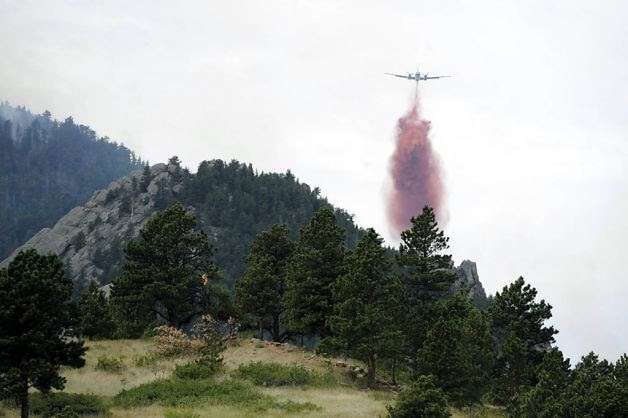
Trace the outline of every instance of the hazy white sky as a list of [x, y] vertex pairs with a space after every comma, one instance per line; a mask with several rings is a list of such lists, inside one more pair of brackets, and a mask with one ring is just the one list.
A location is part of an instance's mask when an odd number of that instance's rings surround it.
[[193, 170], [202, 159], [237, 158], [265, 171], [292, 171], [303, 181], [321, 188], [331, 202], [352, 212], [360, 226], [373, 226], [394, 243], [394, 237], [387, 236], [383, 196], [396, 119], [408, 108], [412, 83], [384, 76], [384, 72], [424, 71], [453, 74], [455, 78], [434, 81], [421, 89], [425, 116], [433, 122], [432, 139], [445, 167], [450, 219], [447, 229], [456, 261], [476, 260], [482, 282], [491, 294], [522, 274], [553, 305], [559, 345], [571, 357], [594, 350], [611, 359], [628, 350], [627, 307], [628, 168], [628, 117], [628, 4], [620, 1], [354, 1], [64, 1], [0, 1], [0, 98], [39, 112], [48, 109], [58, 118], [69, 116], [125, 144], [153, 163], [176, 154]]

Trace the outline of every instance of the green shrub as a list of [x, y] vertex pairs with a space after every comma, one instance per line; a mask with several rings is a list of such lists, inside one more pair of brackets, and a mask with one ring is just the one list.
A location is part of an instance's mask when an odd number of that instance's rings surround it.
[[140, 407], [154, 404], [174, 408], [183, 408], [176, 410], [170, 410], [168, 417], [188, 416], [185, 408], [207, 405], [218, 405], [235, 406], [260, 411], [271, 409], [277, 409], [292, 413], [319, 409], [319, 407], [311, 403], [300, 403], [289, 401], [281, 402], [268, 395], [262, 393], [252, 385], [242, 381], [231, 379], [220, 382], [208, 379], [190, 380], [171, 378], [150, 382], [121, 392], [115, 396], [113, 401], [115, 405], [125, 408]]
[[94, 369], [112, 373], [118, 373], [125, 369], [125, 366], [123, 362], [120, 358], [104, 356], [100, 356]]
[[266, 400], [267, 396], [261, 393], [245, 382], [234, 380], [228, 380], [221, 382], [210, 380], [189, 380], [172, 378], [158, 380], [125, 390], [116, 395], [114, 399], [115, 404], [124, 407], [135, 407], [156, 404], [172, 407], [187, 407], [205, 403], [231, 405], [255, 405]]
[[442, 418], [449, 417], [450, 413], [448, 412], [446, 395], [441, 389], [436, 387], [433, 376], [419, 376], [419, 377], [400, 393], [396, 402], [393, 406], [388, 406], [389, 418], [413, 418], [417, 417]]
[[210, 378], [215, 375], [220, 368], [220, 364], [211, 364], [207, 362], [201, 361], [196, 361], [181, 365], [177, 365], [174, 371], [174, 376], [180, 379], [196, 380], [201, 379], [206, 379]]
[[239, 377], [250, 381], [257, 385], [268, 386], [290, 386], [313, 385], [320, 384], [325, 381], [325, 377], [315, 372], [311, 371], [300, 365], [286, 365], [278, 363], [258, 361], [239, 366], [235, 373]]
[[143, 355], [135, 356], [133, 360], [133, 364], [137, 367], [147, 367], [151, 366], [155, 364], [159, 361], [159, 359], [156, 355], [150, 354], [147, 354]]
[[106, 415], [108, 412], [107, 408], [102, 400], [94, 395], [58, 392], [47, 394], [38, 393], [31, 394], [30, 399], [31, 413], [44, 417], [61, 417], [66, 418], [83, 416], [88, 415]]

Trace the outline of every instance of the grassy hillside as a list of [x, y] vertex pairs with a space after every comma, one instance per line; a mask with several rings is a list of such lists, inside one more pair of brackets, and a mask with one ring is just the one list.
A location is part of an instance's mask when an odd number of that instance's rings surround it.
[[[391, 391], [361, 389], [347, 377], [348, 367], [337, 367], [339, 360], [325, 358], [289, 345], [275, 345], [254, 339], [242, 339], [224, 353], [224, 369], [212, 384], [221, 385], [222, 391], [207, 390], [212, 394], [195, 398], [189, 393], [183, 392], [179, 399], [174, 391], [168, 392], [167, 399], [156, 398], [148, 404], [137, 406], [128, 406], [116, 396], [122, 391], [143, 386], [153, 391], [155, 382], [163, 381], [171, 376], [176, 366], [191, 361], [191, 357], [180, 357], [172, 359], [157, 358], [152, 354], [154, 346], [153, 340], [92, 341], [88, 343], [89, 348], [86, 366], [79, 370], [68, 369], [62, 374], [67, 378], [66, 392], [98, 395], [109, 408], [111, 417], [160, 417], [175, 418], [208, 417], [372, 417], [385, 416], [386, 405], [394, 400], [395, 393]], [[303, 385], [271, 386], [256, 385], [237, 375], [237, 368], [253, 362], [263, 362], [267, 364], [299, 365], [317, 378]], [[205, 381], [194, 381], [190, 387], [192, 392], [207, 385]], [[501, 416], [489, 411], [477, 411], [473, 416]], [[18, 415], [16, 410], [5, 410], [6, 416], [13, 417]], [[452, 411], [455, 417], [472, 416], [460, 411]], [[127, 394], [136, 393], [131, 390]], [[130, 396], [126, 399], [136, 399]]]

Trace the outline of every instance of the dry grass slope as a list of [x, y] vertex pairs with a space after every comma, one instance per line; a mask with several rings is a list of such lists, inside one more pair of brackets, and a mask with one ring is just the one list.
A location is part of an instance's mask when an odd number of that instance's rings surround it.
[[[231, 406], [204, 404], [191, 407], [171, 408], [157, 405], [128, 409], [112, 406], [111, 415], [115, 417], [134, 417], [198, 418], [205, 417], [227, 418], [256, 417], [381, 417], [386, 415], [386, 405], [394, 399], [394, 393], [383, 391], [363, 390], [342, 381], [341, 371], [330, 366], [330, 362], [322, 357], [296, 347], [285, 345], [275, 345], [251, 339], [244, 339], [236, 346], [228, 348], [224, 355], [225, 369], [217, 379], [226, 379], [238, 366], [256, 361], [274, 362], [288, 365], [298, 364], [318, 373], [332, 373], [338, 376], [338, 384], [327, 387], [260, 387], [261, 391], [280, 402], [289, 401], [303, 403], [308, 402], [318, 406], [317, 410], [294, 412], [278, 409], [259, 411]], [[118, 340], [114, 341], [93, 341], [88, 343], [89, 348], [86, 366], [79, 370], [68, 369], [63, 372], [67, 379], [66, 392], [89, 393], [110, 399], [122, 390], [170, 376], [176, 365], [189, 362], [192, 358], [158, 359], [150, 355], [155, 345], [152, 340]], [[108, 371], [97, 368], [99, 360], [105, 357], [121, 360], [122, 367], [117, 370]], [[471, 414], [454, 411], [454, 417], [477, 416], [499, 416], [487, 410]], [[11, 409], [6, 416], [17, 416], [17, 411]]]

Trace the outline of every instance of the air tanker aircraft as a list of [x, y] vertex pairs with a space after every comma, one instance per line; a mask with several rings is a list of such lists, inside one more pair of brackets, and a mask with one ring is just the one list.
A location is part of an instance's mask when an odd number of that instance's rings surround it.
[[419, 81], [424, 80], [436, 79], [450, 77], [452, 76], [446, 75], [431, 76], [427, 73], [423, 74], [417, 69], [417, 70], [414, 74], [410, 73], [406, 75], [390, 73], [386, 73], [384, 74], [389, 75], [410, 80], [416, 81], [417, 85]]

